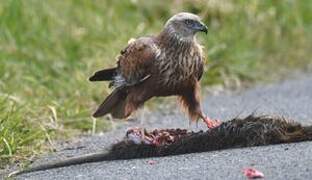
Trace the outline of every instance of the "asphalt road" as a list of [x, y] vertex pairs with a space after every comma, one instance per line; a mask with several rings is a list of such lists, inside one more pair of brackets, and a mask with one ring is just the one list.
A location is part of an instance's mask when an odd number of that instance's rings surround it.
[[[92, 163], [25, 174], [16, 179], [133, 179], [246, 179], [242, 173], [242, 168], [252, 166], [263, 172], [266, 179], [312, 179], [312, 142], [299, 143], [237, 149], [224, 150], [204, 153], [190, 154], [168, 157], [127, 160]], [[204, 99], [204, 109], [210, 117], [225, 120], [231, 119], [236, 116], [245, 116], [251, 113], [262, 114], [269, 114], [282, 115], [295, 120], [304, 124], [312, 124], [312, 75], [305, 75], [304, 77], [297, 79], [285, 81], [277, 84], [266, 86], [260, 86], [237, 93], [222, 93], [218, 95], [208, 96]], [[60, 159], [70, 156], [98, 151], [107, 148], [115, 141], [122, 138], [125, 132], [127, 127], [137, 126], [137, 122], [128, 122], [128, 124], [120, 126], [114, 131], [100, 135], [90, 137], [78, 138], [73, 142], [68, 144], [64, 143], [58, 152], [39, 159], [35, 164], [44, 163], [48, 161]], [[146, 114], [145, 119], [144, 126], [151, 129], [156, 128], [191, 128], [196, 130], [206, 128], [200, 124], [198, 128], [194, 125], [190, 126], [187, 120], [178, 109], [170, 110], [164, 107], [163, 110]], [[146, 162], [149, 160], [155, 160], [157, 164], [151, 165]]]

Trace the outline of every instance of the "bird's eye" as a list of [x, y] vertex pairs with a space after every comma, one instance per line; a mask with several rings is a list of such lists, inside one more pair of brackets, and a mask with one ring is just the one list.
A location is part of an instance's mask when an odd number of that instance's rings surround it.
[[188, 19], [186, 20], [185, 21], [186, 26], [187, 25], [191, 25], [192, 23], [192, 21]]

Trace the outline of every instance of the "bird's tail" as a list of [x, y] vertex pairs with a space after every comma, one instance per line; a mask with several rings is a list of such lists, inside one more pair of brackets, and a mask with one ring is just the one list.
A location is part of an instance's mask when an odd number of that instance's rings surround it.
[[127, 92], [127, 88], [125, 87], [121, 87], [123, 88], [118, 88], [113, 91], [104, 101], [98, 108], [94, 114], [93, 113], [93, 117], [100, 117], [105, 115], [109, 113], [115, 118], [121, 119], [126, 117], [129, 116], [129, 113], [126, 113], [126, 99], [128, 94]]
[[117, 73], [117, 68], [109, 68], [111, 69], [106, 69], [98, 71], [92, 76], [88, 79], [91, 81], [109, 81], [113, 80], [114, 77]]

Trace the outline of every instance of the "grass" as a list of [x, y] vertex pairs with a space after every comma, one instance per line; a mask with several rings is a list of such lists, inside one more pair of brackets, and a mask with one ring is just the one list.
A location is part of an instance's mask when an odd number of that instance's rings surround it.
[[[239, 81], [252, 82], [283, 74], [290, 69], [306, 69], [312, 61], [312, 5], [309, 0], [256, 0], [252, 1], [216, 0], [203, 1], [199, 0], [154, 1], [133, 0], [129, 1], [97, 0], [67, 0], [63, 1], [45, 0], [0, 0], [0, 132], [0, 161], [4, 164], [28, 157], [53, 148], [53, 142], [58, 139], [68, 138], [74, 135], [91, 132], [92, 126], [91, 112], [110, 90], [102, 83], [94, 84], [88, 83], [87, 78], [96, 70], [114, 65], [116, 56], [130, 38], [150, 34], [154, 34], [160, 31], [166, 19], [176, 12], [187, 11], [198, 13], [209, 26], [208, 36], [200, 35], [200, 39], [206, 48], [205, 53], [208, 58], [203, 84], [207, 85], [216, 84], [232, 85]], [[110, 124], [105, 121], [97, 121], [97, 130], [103, 131], [109, 128]]]

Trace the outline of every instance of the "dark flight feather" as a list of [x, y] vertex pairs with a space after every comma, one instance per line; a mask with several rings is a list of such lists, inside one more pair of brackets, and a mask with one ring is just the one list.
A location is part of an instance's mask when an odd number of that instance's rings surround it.
[[[126, 88], [117, 88], [110, 94], [98, 108], [94, 114], [93, 113], [93, 117], [98, 117], [103, 116], [113, 111], [115, 107], [118, 107], [118, 105], [122, 104], [124, 100], [127, 95]], [[123, 115], [118, 115], [121, 116]]]
[[106, 69], [98, 71], [92, 76], [88, 79], [91, 81], [112, 81], [114, 77], [117, 73], [117, 71], [116, 73], [117, 68], [109, 68], [111, 69]]

